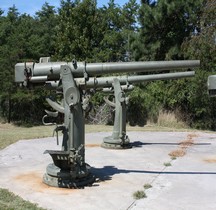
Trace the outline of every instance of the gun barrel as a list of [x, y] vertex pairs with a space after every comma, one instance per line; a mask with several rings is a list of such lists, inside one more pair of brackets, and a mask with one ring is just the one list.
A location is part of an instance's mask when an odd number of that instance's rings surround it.
[[111, 73], [115, 73], [138, 72], [161, 71], [169, 70], [188, 69], [192, 68], [199, 67], [201, 61], [197, 60], [181, 60], [177, 61], [157, 61], [135, 62], [127, 62], [105, 63], [98, 63], [72, 62], [66, 63], [68, 62], [57, 62], [35, 63], [20, 63], [16, 64], [15, 69], [15, 82], [22, 82], [26, 79], [25, 74], [26, 69], [29, 69], [30, 77], [41, 76], [47, 76], [48, 80], [58, 80], [60, 77], [61, 65], [67, 65], [70, 67], [74, 77], [76, 78], [81, 77], [86, 74], [90, 77]]
[[77, 67], [73, 67], [75, 66], [73, 62], [69, 63], [59, 62], [35, 63], [33, 72], [34, 76], [42, 76], [51, 75], [51, 74], [59, 76], [60, 74], [60, 69], [61, 65], [65, 65], [65, 64], [69, 65], [72, 70], [74, 77], [78, 77], [83, 76], [84, 71], [85, 72], [90, 76], [103, 75], [103, 74], [114, 73], [137, 72], [160, 71], [176, 69], [191, 68], [197, 67], [200, 65], [200, 61], [196, 60], [188, 60], [186, 61], [159, 61], [137, 62], [128, 62], [106, 63], [92, 63], [78, 62], [76, 66]]
[[93, 88], [108, 87], [112, 86], [113, 80], [115, 78], [117, 78], [119, 80], [121, 85], [125, 85], [129, 83], [129, 84], [145, 82], [150, 81], [162, 80], [177, 79], [183, 78], [192, 77], [195, 75], [195, 71], [190, 71], [188, 72], [184, 72], [168, 73], [149, 75], [145, 75], [129, 76], [109, 77], [93, 78], [89, 78], [89, 80], [85, 82], [83, 78], [77, 78], [76, 81], [80, 86], [80, 87], [84, 86], [88, 88]]

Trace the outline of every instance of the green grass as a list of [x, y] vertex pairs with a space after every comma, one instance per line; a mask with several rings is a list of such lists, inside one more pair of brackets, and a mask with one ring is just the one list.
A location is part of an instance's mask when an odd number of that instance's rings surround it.
[[165, 164], [164, 162], [164, 166], [168, 167], [172, 165], [171, 164], [170, 162], [166, 162]]
[[143, 186], [145, 190], [146, 189], [152, 188], [152, 185], [150, 184], [146, 184]]
[[144, 191], [142, 190], [140, 190], [133, 193], [133, 195], [134, 199], [138, 200], [139, 199], [146, 198], [147, 197]]
[[37, 205], [24, 200], [12, 193], [5, 189], [0, 189], [0, 210], [46, 210], [37, 206]]

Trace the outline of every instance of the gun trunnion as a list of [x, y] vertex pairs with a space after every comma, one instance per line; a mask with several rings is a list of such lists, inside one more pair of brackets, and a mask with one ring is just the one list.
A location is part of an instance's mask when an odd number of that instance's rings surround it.
[[[61, 125], [57, 125], [55, 131], [62, 131], [63, 135], [62, 148], [60, 151], [52, 150], [46, 150], [45, 153], [49, 153], [53, 159], [53, 163], [49, 164], [44, 175], [43, 180], [46, 184], [57, 187], [73, 188], [77, 188], [88, 185], [94, 182], [94, 175], [91, 174], [89, 165], [85, 161], [84, 114], [84, 110], [83, 106], [85, 103], [83, 97], [85, 89], [95, 88], [97, 90], [106, 87], [113, 87], [118, 101], [117, 110], [120, 110], [118, 116], [122, 116], [122, 105], [125, 100], [121, 85], [128, 85], [141, 82], [168, 79], [175, 79], [195, 76], [195, 72], [191, 71], [185, 72], [156, 74], [110, 77], [108, 76], [104, 77], [105, 74], [135, 72], [159, 72], [163, 71], [189, 69], [199, 67], [200, 62], [198, 60], [184, 61], [160, 61], [138, 62], [99, 63], [90, 63], [71, 61], [73, 62], [50, 62], [50, 58], [41, 58], [39, 63], [27, 62], [29, 63], [19, 63], [15, 65], [15, 82], [28, 87], [28, 85], [43, 85], [47, 83], [54, 87], [58, 87], [61, 83], [61, 89], [63, 96], [63, 107], [49, 99], [48, 102], [58, 112], [64, 113], [64, 123]], [[120, 123], [117, 127], [119, 128], [112, 138], [108, 138], [105, 143], [110, 148], [118, 148], [122, 149], [126, 148], [124, 144], [129, 144], [129, 140], [125, 141], [125, 132], [125, 121], [117, 119]], [[50, 116], [56, 116], [56, 113], [51, 113]], [[101, 77], [96, 78], [97, 75]]]

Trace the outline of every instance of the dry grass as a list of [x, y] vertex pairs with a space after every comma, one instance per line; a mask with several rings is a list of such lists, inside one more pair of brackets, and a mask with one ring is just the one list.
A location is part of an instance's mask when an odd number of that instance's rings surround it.
[[[52, 136], [53, 132], [54, 126], [40, 126], [28, 127], [16, 126], [12, 124], [2, 123], [0, 123], [0, 149], [2, 149], [9, 145], [14, 143], [19, 140], [24, 139], [31, 139], [47, 137]], [[143, 126], [145, 127], [133, 126], [127, 126], [127, 131], [178, 131], [189, 131], [189, 129], [179, 129], [164, 127], [160, 127], [162, 126], [147, 124], [149, 125]], [[112, 132], [113, 128], [113, 126], [103, 125], [86, 125], [85, 127], [85, 131], [86, 133], [97, 132]]]
[[46, 137], [51, 136], [53, 132], [53, 126], [49, 127], [41, 126], [37, 126], [28, 128], [24, 127], [16, 126], [12, 124], [7, 124], [7, 123], [5, 124], [0, 124], [0, 149], [4, 148], [9, 145], [16, 142], [17, 141], [23, 139], [30, 139]]
[[180, 148], [181, 149], [177, 149], [169, 153], [169, 154], [172, 158], [175, 157], [176, 158], [177, 157], [181, 157], [185, 155], [186, 153], [186, 151], [184, 149]]
[[186, 148], [190, 146], [194, 145], [194, 140], [190, 139], [191, 140], [186, 140], [179, 143], [179, 146], [182, 148]]
[[188, 127], [185, 122], [180, 121], [177, 119], [175, 114], [173, 113], [175, 112], [170, 112], [160, 111], [159, 113], [158, 120], [157, 124], [160, 126], [172, 128], [182, 128], [187, 129]]
[[194, 133], [189, 134], [187, 135], [187, 139], [183, 141], [179, 142], [179, 148], [175, 150], [170, 152], [169, 155], [170, 156], [173, 158], [179, 157], [183, 157], [186, 153], [186, 149], [189, 147], [194, 145], [194, 141], [193, 138], [198, 137], [198, 135]]

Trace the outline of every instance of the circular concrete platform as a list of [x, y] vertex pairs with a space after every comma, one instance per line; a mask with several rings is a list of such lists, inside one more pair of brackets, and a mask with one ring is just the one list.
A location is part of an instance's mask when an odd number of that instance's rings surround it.
[[[104, 137], [111, 133], [105, 132], [86, 134], [86, 138], [85, 153], [86, 161], [91, 167], [91, 173], [95, 175], [96, 180], [91, 187], [85, 187], [82, 189], [68, 189], [51, 187], [43, 183], [43, 177], [47, 166], [52, 160], [50, 156], [42, 153], [46, 150], [57, 150], [61, 147], [56, 145], [52, 137], [48, 138], [28, 140], [21, 140], [14, 144], [0, 151], [0, 188], [6, 188], [25, 199], [34, 203], [38, 203], [41, 207], [54, 210], [64, 209], [65, 210], [95, 210], [99, 209], [108, 210], [150, 210], [161, 210], [178, 209], [189, 210], [193, 209], [200, 210], [204, 208], [210, 210], [216, 209], [216, 184], [215, 180], [216, 176], [216, 133], [211, 133], [197, 132], [193, 133], [185, 132], [127, 132], [132, 148], [128, 150], [117, 150], [105, 149], [100, 146]], [[143, 190], [148, 197], [138, 200], [134, 200], [133, 193], [139, 190]], [[172, 158], [169, 154], [184, 154], [180, 157]], [[148, 189], [144, 189], [144, 184], [151, 184], [152, 188]]]

